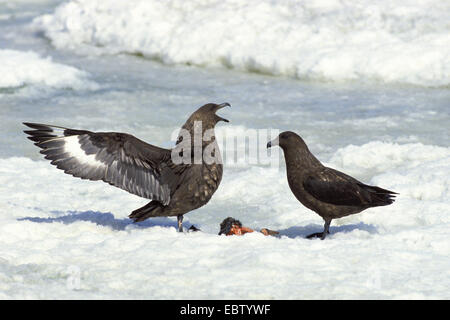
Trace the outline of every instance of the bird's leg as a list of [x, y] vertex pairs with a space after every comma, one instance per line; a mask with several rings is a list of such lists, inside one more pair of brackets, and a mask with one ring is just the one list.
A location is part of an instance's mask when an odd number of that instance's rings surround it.
[[321, 237], [321, 240], [324, 240], [325, 239], [327, 234], [329, 234], [329, 228], [331, 221], [332, 220], [326, 220], [324, 226], [324, 230]]
[[179, 232], [183, 232], [182, 222], [183, 220], [183, 215], [178, 215], [177, 218], [178, 226], [178, 230]]
[[324, 231], [323, 232], [319, 232], [308, 235], [307, 238], [309, 239], [317, 237], [320, 237], [322, 241], [323, 240], [327, 237], [325, 236], [331, 232], [329, 232], [329, 228], [331, 221], [332, 220], [325, 220], [324, 229]]

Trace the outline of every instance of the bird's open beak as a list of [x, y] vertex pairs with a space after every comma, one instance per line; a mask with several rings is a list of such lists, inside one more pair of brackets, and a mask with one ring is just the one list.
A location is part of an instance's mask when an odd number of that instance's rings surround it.
[[279, 139], [278, 137], [274, 139], [273, 140], [268, 142], [267, 144], [267, 148], [272, 148], [270, 147], [279, 145]]
[[[231, 107], [232, 106], [228, 103], [227, 102], [217, 105], [216, 111], [223, 108], [229, 106], [227, 107]], [[223, 121], [228, 123], [230, 121], [217, 115], [215, 116], [218, 117], [218, 121]]]
[[217, 109], [219, 109], [229, 106], [227, 107], [231, 107], [231, 105], [229, 103], [225, 102], [226, 103], [219, 104]]

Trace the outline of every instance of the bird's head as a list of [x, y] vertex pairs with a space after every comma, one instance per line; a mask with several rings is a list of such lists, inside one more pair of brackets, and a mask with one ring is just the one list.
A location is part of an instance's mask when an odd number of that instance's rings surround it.
[[205, 146], [211, 139], [215, 141], [214, 132], [214, 128], [216, 124], [220, 121], [229, 122], [227, 119], [223, 118], [216, 114], [218, 110], [230, 105], [229, 103], [225, 103], [219, 104], [210, 103], [204, 105], [198, 109], [193, 113], [191, 115], [182, 127], [179, 133], [176, 144], [178, 145], [181, 141], [186, 141], [184, 142], [190, 141], [190, 145], [197, 139], [202, 142], [201, 146]]
[[229, 122], [229, 120], [223, 118], [216, 114], [217, 111], [228, 106], [232, 106], [226, 102], [225, 103], [219, 104], [209, 103], [204, 105], [198, 109], [191, 115], [187, 121], [187, 123], [193, 123], [197, 121], [202, 123], [203, 128], [206, 129], [214, 128], [215, 125], [220, 121]]
[[268, 142], [267, 144], [267, 148], [269, 148], [275, 146], [279, 146], [284, 150], [298, 148], [307, 148], [307, 147], [304, 141], [300, 136], [293, 132], [289, 131], [285, 131], [285, 132], [280, 133], [278, 137], [273, 140]]

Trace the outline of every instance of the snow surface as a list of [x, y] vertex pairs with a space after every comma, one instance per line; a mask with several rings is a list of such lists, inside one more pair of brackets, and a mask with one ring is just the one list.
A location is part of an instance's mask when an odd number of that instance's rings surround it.
[[[24, 157], [0, 159], [0, 199], [2, 215], [0, 219], [0, 291], [3, 298], [108, 298], [205, 299], [244, 299], [371, 298], [384, 299], [449, 298], [449, 271], [450, 185], [448, 177], [450, 170], [450, 148], [412, 144], [397, 145], [379, 142], [372, 142], [359, 147], [351, 146], [336, 151], [329, 164], [353, 173], [364, 167], [365, 171], [375, 173], [368, 181], [399, 192], [400, 196], [393, 206], [370, 209], [361, 214], [333, 221], [330, 235], [325, 241], [304, 239], [306, 235], [322, 228], [322, 220], [295, 201], [287, 186], [285, 173], [282, 169], [250, 167], [244, 170], [229, 168], [217, 193], [206, 207], [186, 215], [185, 228], [193, 223], [204, 232], [177, 234], [175, 219], [163, 218], [151, 219], [135, 225], [125, 216], [133, 209], [144, 204], [144, 200], [100, 182], [88, 182], [68, 176], [43, 161], [33, 161]], [[254, 228], [267, 227], [281, 232], [280, 238], [266, 237], [259, 233], [247, 234], [241, 237], [217, 236], [220, 221], [229, 215], [239, 219], [246, 225]], [[383, 173], [378, 173], [379, 159], [385, 156], [394, 160], [384, 163]]]
[[[258, 1], [246, 3], [229, 1], [76, 1], [36, 0], [0, 1], [0, 52], [3, 56], [0, 81], [11, 79], [0, 90], [0, 299], [322, 299], [450, 299], [450, 119], [448, 3], [444, 1], [296, 1]], [[233, 106], [219, 111], [230, 123], [219, 123], [216, 131], [225, 160], [224, 177], [218, 190], [207, 205], [185, 215], [184, 227], [198, 226], [202, 233], [176, 233], [176, 218], [157, 218], [134, 224], [126, 216], [148, 201], [101, 182], [85, 181], [71, 177], [48, 163], [22, 131], [22, 121], [39, 122], [88, 130], [127, 132], [157, 146], [172, 147], [178, 129], [194, 109], [207, 102], [229, 102]], [[248, 146], [240, 137], [271, 130], [298, 132], [320, 160], [365, 182], [400, 192], [396, 203], [332, 221], [331, 233], [325, 241], [304, 239], [306, 235], [323, 230], [323, 220], [296, 201], [287, 184], [282, 154], [273, 149], [266, 155], [264, 133], [257, 145]], [[267, 228], [280, 231], [280, 237], [266, 237], [257, 232], [238, 237], [217, 236], [220, 222], [229, 215], [254, 229]]]
[[89, 89], [94, 90], [99, 87], [97, 84], [89, 79], [89, 74], [76, 68], [55, 62], [49, 57], [44, 58], [34, 52], [30, 51], [25, 52], [14, 50], [4, 49], [0, 49], [0, 61], [3, 61], [0, 65], [0, 89], [9, 88], [14, 88], [23, 87], [27, 85], [46, 86], [52, 88], [71, 88], [76, 90], [83, 89]]
[[202, 66], [220, 66], [275, 75], [285, 75], [302, 79], [333, 81], [354, 80], [358, 81], [369, 79], [384, 82], [396, 82], [427, 86], [448, 86], [450, 82], [450, 31], [449, 20], [450, 2], [438, 0], [417, 1], [413, 0], [392, 1], [352, 0], [301, 0], [255, 1], [243, 2], [239, 0], [183, 1], [134, 0], [123, 2], [112, 0], [78, 0], [64, 3], [53, 12], [35, 19], [35, 28], [44, 33], [58, 49], [71, 49], [86, 54], [113, 54], [125, 52], [142, 55], [170, 64], [181, 63]]

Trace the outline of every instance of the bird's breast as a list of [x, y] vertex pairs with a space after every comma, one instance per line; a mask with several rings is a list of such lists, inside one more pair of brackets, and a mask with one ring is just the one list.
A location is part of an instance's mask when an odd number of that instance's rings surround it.
[[177, 189], [174, 194], [175, 198], [183, 194], [183, 199], [179, 199], [186, 204], [190, 203], [190, 208], [191, 210], [199, 207], [205, 204], [209, 201], [221, 182], [223, 169], [222, 164], [198, 164], [192, 166], [190, 171], [189, 178], [183, 183], [181, 188]]
[[298, 201], [299, 201], [306, 207], [314, 211], [318, 210], [317, 209], [313, 197], [304, 189], [303, 182], [304, 172], [298, 168], [287, 167], [287, 176], [288, 184], [292, 192]]
[[205, 201], [210, 199], [213, 194], [217, 189], [221, 181], [222, 177], [223, 169], [223, 165], [218, 163], [214, 163], [209, 165], [203, 165], [202, 172], [202, 182], [199, 188], [199, 196], [201, 200]]

